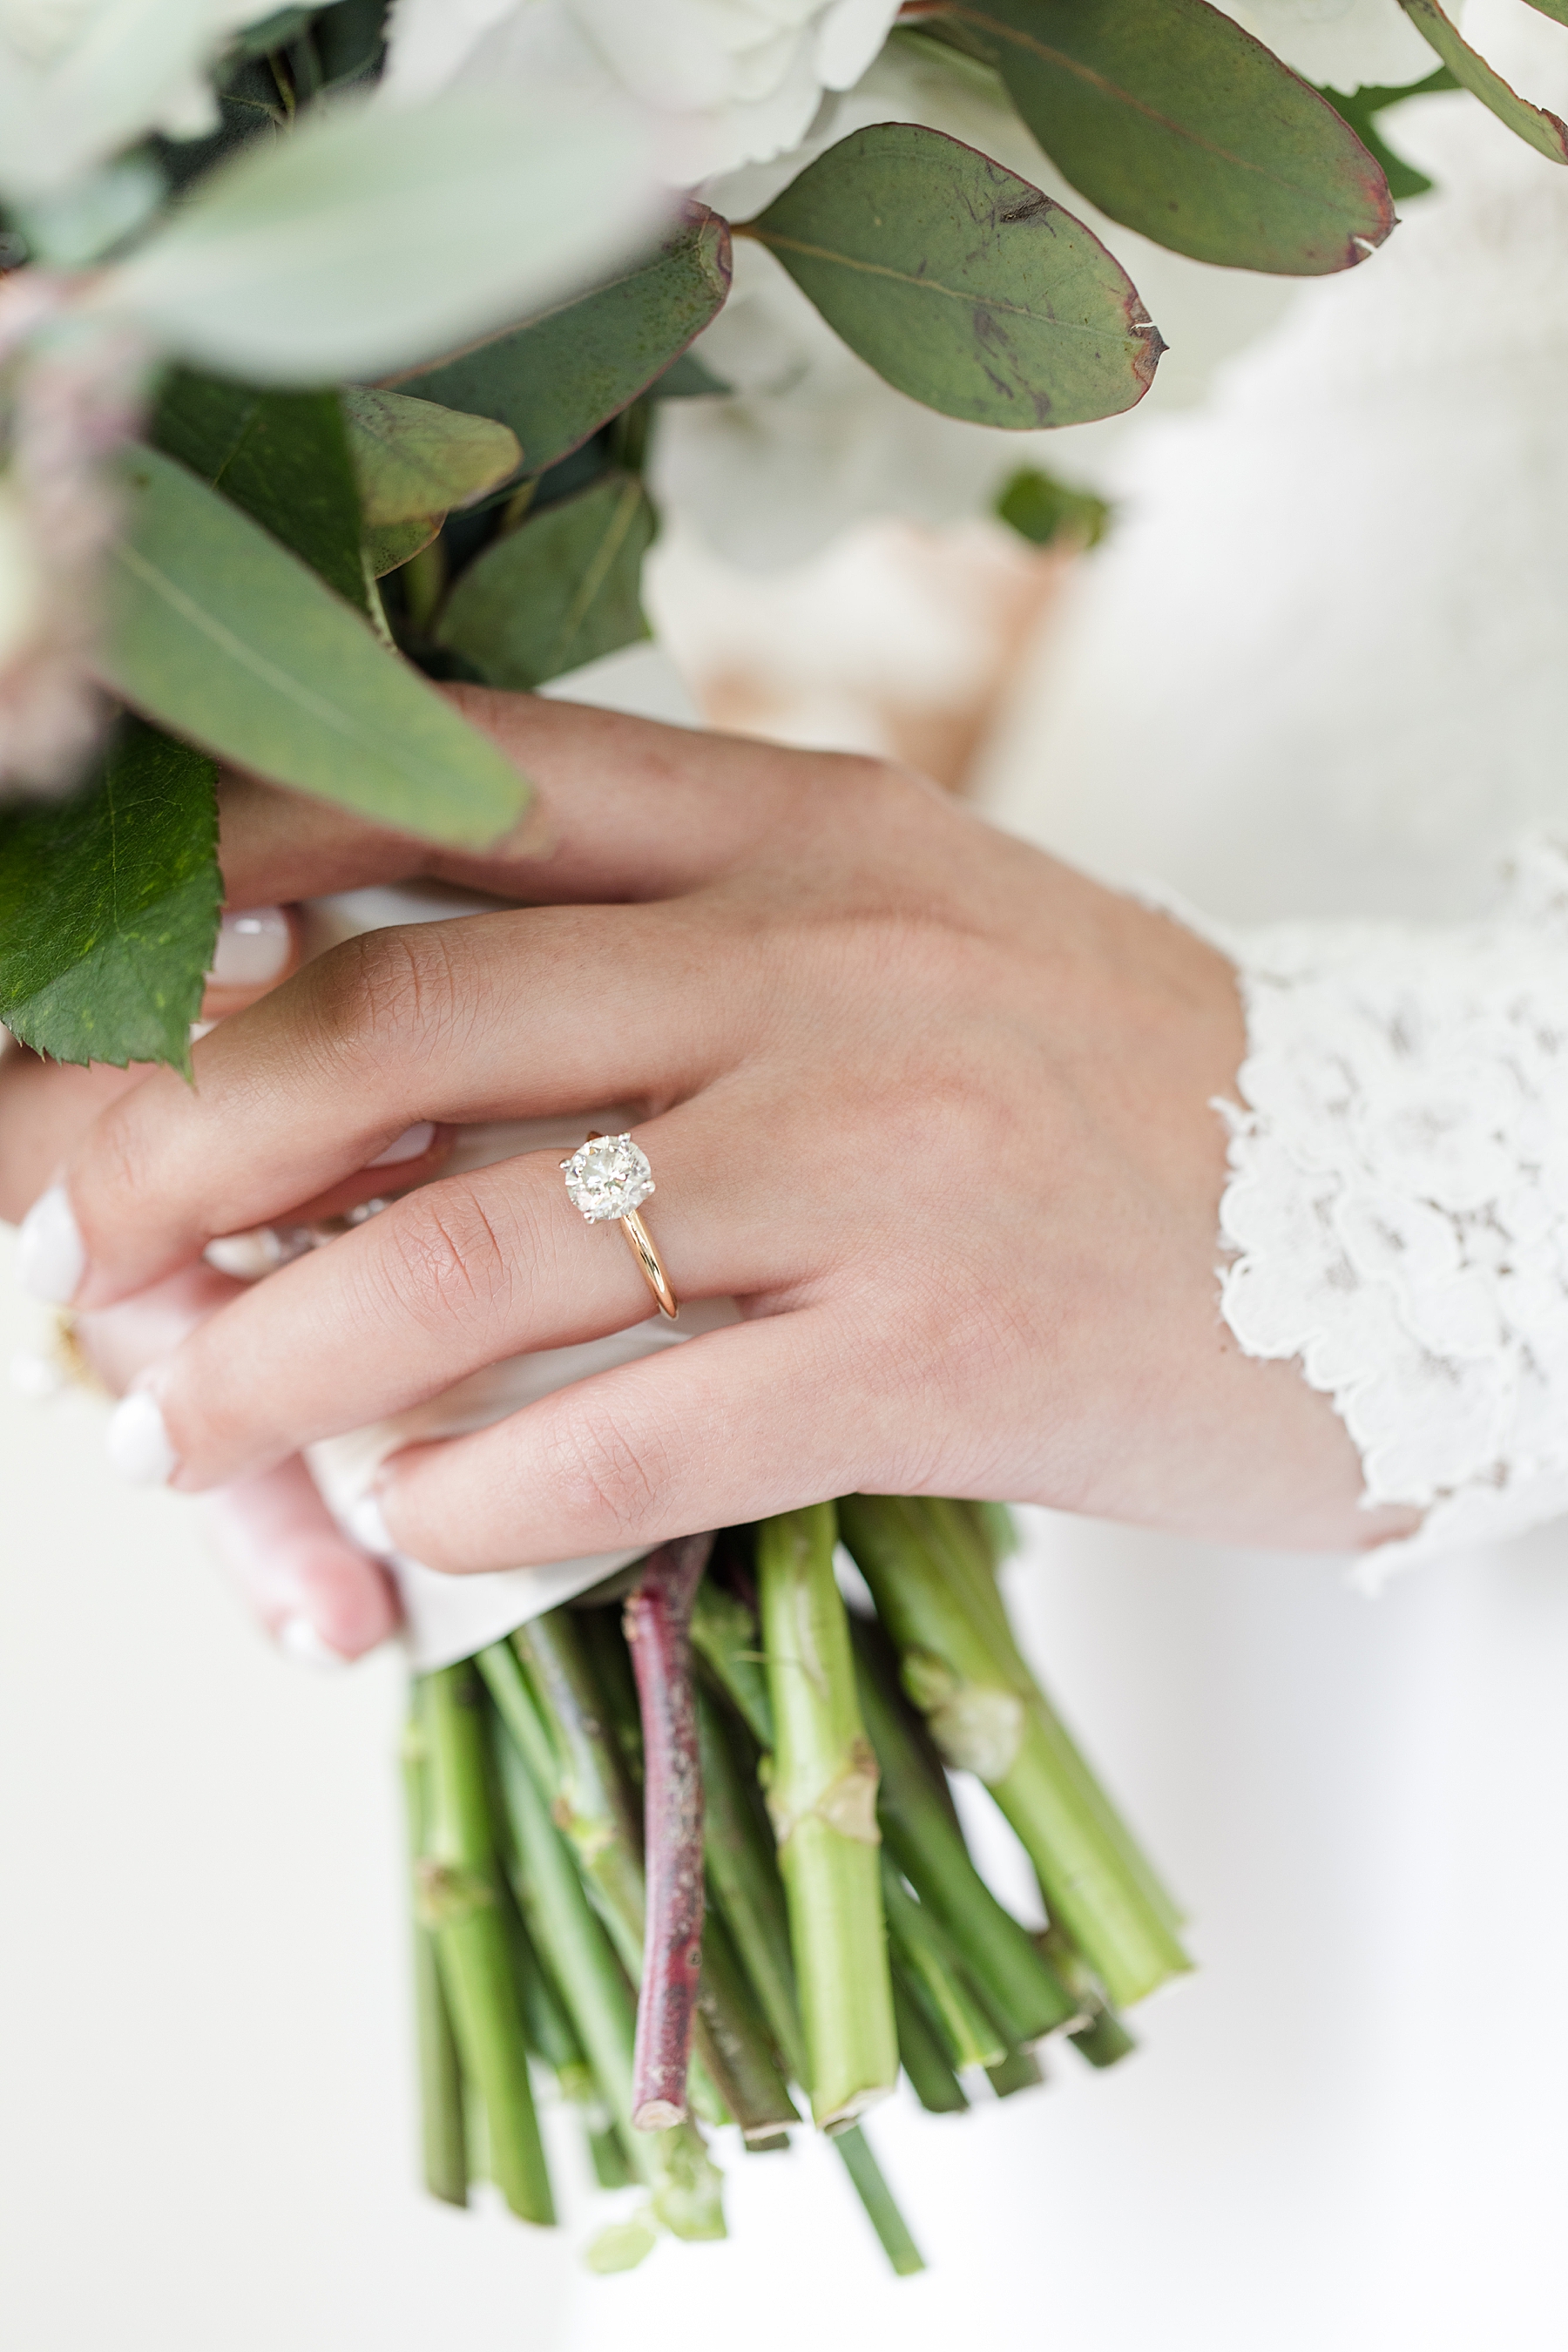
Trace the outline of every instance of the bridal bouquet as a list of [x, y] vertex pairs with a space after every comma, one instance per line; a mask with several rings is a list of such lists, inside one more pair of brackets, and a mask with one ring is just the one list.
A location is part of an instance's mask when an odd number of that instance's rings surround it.
[[[432, 841], [482, 847], [518, 823], [530, 786], [438, 692], [443, 679], [531, 689], [645, 636], [639, 572], [657, 531], [660, 442], [679, 417], [687, 467], [746, 410], [721, 325], [736, 272], [833, 346], [846, 386], [941, 433], [1025, 436], [1130, 410], [1153, 382], [1163, 340], [1116, 253], [1038, 178], [1077, 191], [1095, 219], [1217, 267], [1305, 277], [1359, 265], [1424, 184], [1379, 136], [1379, 116], [1410, 91], [1465, 87], [1551, 161], [1568, 161], [1568, 129], [1504, 85], [1433, 0], [1386, 0], [1385, 17], [1439, 60], [1406, 83], [1318, 89], [1204, 0], [504, 0], [465, 12], [428, 0], [259, 9], [253, 0], [12, 0], [0, 14], [0, 1015], [23, 1045], [64, 1062], [189, 1063], [221, 899], [214, 782], [222, 759]], [[1173, 1906], [1019, 1656], [994, 1579], [1006, 1526], [992, 1506], [860, 1496], [667, 1548], [604, 1586], [417, 1678], [407, 1753], [428, 2184], [458, 2202], [479, 2170], [531, 2221], [553, 2218], [533, 2098], [546, 2071], [580, 2111], [601, 2182], [643, 2187], [644, 2203], [595, 2242], [602, 2268], [638, 2259], [658, 2229], [704, 2238], [723, 2229], [703, 2124], [737, 2123], [749, 2148], [782, 2147], [805, 2111], [836, 2142], [896, 2269], [919, 2266], [858, 2120], [903, 2071], [928, 2108], [962, 2108], [983, 2071], [1004, 2095], [1040, 2079], [1036, 2046], [1060, 2032], [1095, 2065], [1131, 2047], [1117, 2012], [1184, 1967]], [[945, 1775], [984, 1781], [1035, 1865], [1048, 1927], [1034, 1935], [999, 1906], [971, 1862]], [[1083, 506], [1031, 464], [1001, 485], [1001, 512], [1034, 538], [1079, 527]]]

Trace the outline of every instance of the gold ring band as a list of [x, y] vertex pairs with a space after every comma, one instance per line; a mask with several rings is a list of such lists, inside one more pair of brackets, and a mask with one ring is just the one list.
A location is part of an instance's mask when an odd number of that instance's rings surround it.
[[592, 1130], [579, 1150], [561, 1163], [569, 1197], [588, 1223], [618, 1222], [644, 1279], [661, 1313], [672, 1321], [679, 1314], [679, 1303], [656, 1245], [638, 1212], [639, 1204], [656, 1190], [647, 1159], [629, 1134], [609, 1137]]
[[640, 1271], [661, 1312], [672, 1321], [679, 1315], [679, 1305], [658, 1250], [639, 1213], [635, 1209], [619, 1221]]

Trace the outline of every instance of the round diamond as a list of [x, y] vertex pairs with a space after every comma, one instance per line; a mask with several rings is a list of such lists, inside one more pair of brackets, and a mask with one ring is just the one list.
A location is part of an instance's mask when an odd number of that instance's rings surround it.
[[593, 1138], [562, 1163], [569, 1196], [588, 1222], [625, 1218], [655, 1191], [649, 1162], [629, 1134]]

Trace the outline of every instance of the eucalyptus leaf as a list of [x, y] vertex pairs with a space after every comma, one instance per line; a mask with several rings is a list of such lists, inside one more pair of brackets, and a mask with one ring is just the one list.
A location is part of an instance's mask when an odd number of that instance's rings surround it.
[[188, 1073], [190, 1024], [198, 1017], [222, 901], [213, 761], [135, 719], [125, 719], [94, 778], [67, 801], [13, 804], [0, 812], [0, 1019], [31, 1049], [69, 1064], [163, 1062]]
[[652, 193], [649, 133], [631, 113], [601, 98], [591, 108], [462, 89], [405, 109], [346, 100], [312, 110], [284, 139], [254, 144], [205, 179], [128, 259], [100, 276], [83, 307], [129, 320], [175, 356], [268, 383], [312, 383], [405, 367], [577, 287], [652, 235], [660, 208]]
[[647, 396], [650, 401], [731, 395], [734, 387], [721, 378], [694, 352], [689, 351], [679, 356], [647, 388]]
[[1552, 161], [1568, 163], [1568, 124], [1553, 113], [1524, 100], [1468, 45], [1435, 0], [1400, 0], [1407, 15], [1458, 81], [1475, 95], [1521, 140]]
[[521, 451], [512, 431], [485, 416], [460, 414], [428, 401], [382, 389], [349, 387], [342, 394], [364, 521], [371, 525], [399, 523], [466, 506], [518, 471]]
[[939, 132], [907, 124], [881, 124], [856, 132], [820, 156], [748, 228], [780, 261], [849, 347], [902, 393], [942, 413], [988, 425], [1026, 429], [1079, 423], [1123, 412], [1146, 393], [1163, 347], [1130, 278], [1089, 230], [1047, 195], [984, 155]]
[[334, 0], [334, 4], [318, 13], [310, 34], [320, 59], [324, 87], [330, 90], [368, 75], [378, 63], [384, 47], [388, 0]]
[[174, 460], [147, 447], [130, 453], [122, 467], [124, 524], [110, 551], [100, 672], [120, 697], [169, 728], [274, 781], [345, 805], [382, 824], [458, 845], [484, 845], [510, 828], [522, 812], [529, 787], [511, 765], [314, 575], [254, 522]]
[[583, 493], [547, 508], [494, 543], [462, 574], [447, 603], [437, 628], [437, 641], [460, 655], [491, 685], [528, 690], [650, 635], [640, 602], [640, 566], [657, 530], [655, 513], [638, 478], [624, 473], [610, 473]]
[[363, 546], [364, 561], [374, 577], [379, 579], [400, 568], [437, 538], [445, 520], [445, 513], [436, 513], [366, 528]]
[[960, 0], [951, 13], [1000, 70], [1019, 113], [1059, 169], [1102, 212], [1163, 246], [1209, 263], [1285, 275], [1317, 275], [1352, 267], [1385, 239], [1394, 224], [1392, 200], [1382, 170], [1329, 102], [1228, 16], [1201, 0]]
[[181, 369], [174, 371], [161, 392], [148, 435], [153, 445], [184, 464], [247, 512], [319, 573], [338, 593], [362, 609], [369, 609], [361, 555], [361, 513], [350, 442], [338, 396], [334, 392], [297, 393], [247, 385]]
[[1433, 181], [1396, 153], [1383, 136], [1377, 118], [1384, 110], [1410, 97], [1456, 90], [1461, 86], [1446, 66], [1439, 66], [1431, 75], [1415, 83], [1400, 86], [1363, 85], [1349, 92], [1321, 85], [1321, 93], [1355, 131], [1383, 169], [1394, 201], [1409, 199], [1431, 191]]
[[670, 367], [726, 300], [731, 277], [728, 224], [699, 205], [654, 254], [587, 293], [437, 366], [397, 380], [405, 394], [499, 420], [518, 435], [528, 473], [539, 474], [577, 447]]

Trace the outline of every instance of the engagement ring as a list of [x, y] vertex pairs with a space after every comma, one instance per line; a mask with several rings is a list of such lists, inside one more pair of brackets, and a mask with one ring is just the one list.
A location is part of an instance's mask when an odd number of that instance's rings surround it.
[[678, 1314], [678, 1303], [656, 1245], [637, 1212], [640, 1205], [656, 1189], [647, 1158], [628, 1133], [610, 1137], [593, 1132], [571, 1157], [561, 1162], [569, 1196], [589, 1223], [617, 1219], [641, 1272], [661, 1312], [672, 1320]]

